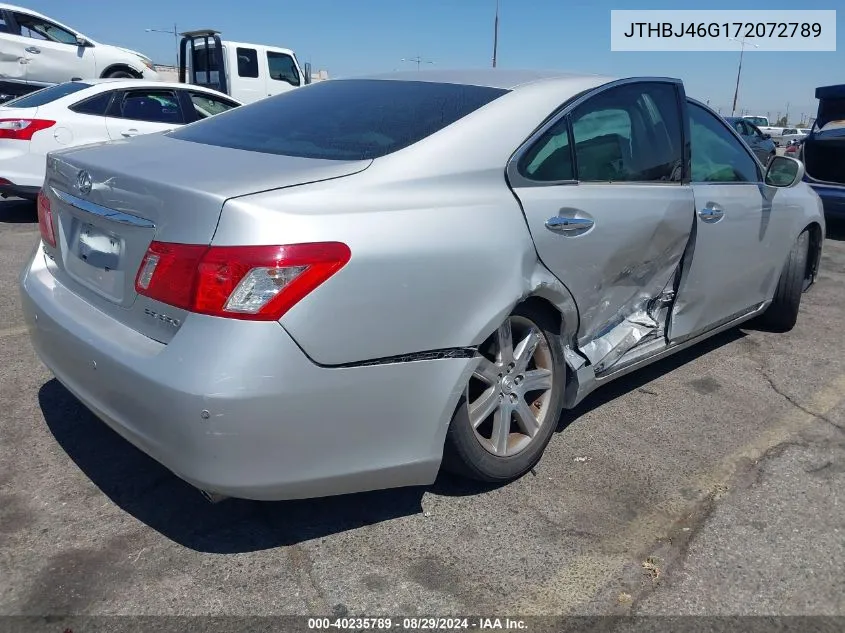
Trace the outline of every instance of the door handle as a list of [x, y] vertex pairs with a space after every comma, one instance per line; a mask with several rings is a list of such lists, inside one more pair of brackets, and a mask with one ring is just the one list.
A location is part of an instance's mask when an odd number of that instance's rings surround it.
[[590, 219], [582, 218], [556, 216], [548, 219], [545, 223], [546, 228], [552, 231], [567, 234], [580, 233], [585, 231], [594, 225], [594, 221]]
[[138, 130], [136, 129], [131, 129], [121, 132], [122, 136], [127, 137], [132, 137], [138, 135]]
[[27, 53], [28, 52], [32, 54], [38, 54], [42, 51], [38, 48], [33, 46], [30, 46], [25, 49]]
[[722, 208], [717, 205], [709, 202], [708, 205], [703, 209], [699, 210], [698, 214], [702, 221], [706, 223], [716, 223], [724, 217], [724, 212]]

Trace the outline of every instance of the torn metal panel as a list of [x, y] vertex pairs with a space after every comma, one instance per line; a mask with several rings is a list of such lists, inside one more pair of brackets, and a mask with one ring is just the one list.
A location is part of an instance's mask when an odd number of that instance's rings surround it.
[[678, 268], [657, 296], [650, 298], [637, 310], [621, 319], [614, 325], [606, 329], [599, 337], [582, 347], [582, 351], [592, 364], [597, 374], [606, 371], [615, 364], [627, 353], [642, 343], [656, 339], [664, 334], [666, 323], [675, 294], [674, 285], [678, 272]]
[[658, 332], [661, 325], [644, 311], [639, 311], [627, 317], [608, 332], [582, 348], [582, 350], [593, 365], [596, 373], [603, 371], [612, 365], [628, 351], [640, 343], [649, 333]]

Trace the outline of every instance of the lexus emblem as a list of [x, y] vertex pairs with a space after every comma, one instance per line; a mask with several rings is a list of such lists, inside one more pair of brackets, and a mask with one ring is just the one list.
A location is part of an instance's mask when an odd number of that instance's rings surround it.
[[90, 193], [93, 185], [91, 176], [89, 172], [82, 170], [77, 174], [76, 188], [82, 195], [86, 195]]

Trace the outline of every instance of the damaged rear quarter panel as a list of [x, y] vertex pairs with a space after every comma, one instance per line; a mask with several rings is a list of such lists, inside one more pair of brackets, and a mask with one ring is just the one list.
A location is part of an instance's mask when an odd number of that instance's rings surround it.
[[564, 304], [566, 300], [550, 275], [537, 275], [537, 256], [522, 214], [499, 168], [450, 176], [386, 179], [367, 170], [353, 177], [232, 199], [225, 204], [214, 244], [283, 244], [340, 239], [350, 246], [351, 261], [282, 317], [281, 323], [308, 356], [321, 365], [338, 365], [480, 344], [520, 300], [536, 289]]

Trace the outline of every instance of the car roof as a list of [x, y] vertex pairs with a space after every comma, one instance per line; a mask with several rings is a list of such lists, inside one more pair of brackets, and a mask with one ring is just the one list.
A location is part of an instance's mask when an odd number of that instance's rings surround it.
[[[484, 87], [513, 90], [526, 85], [539, 83], [574, 84], [584, 79], [605, 79], [609, 82], [616, 78], [594, 74], [547, 70], [489, 69], [411, 70], [366, 75], [344, 78], [347, 79], [369, 79], [463, 84]], [[335, 81], [344, 79], [339, 77]]]
[[230, 100], [238, 102], [238, 100], [228, 95], [212, 89], [187, 83], [159, 81], [152, 81], [139, 79], [119, 78], [100, 78], [102, 79], [81, 80], [77, 83], [82, 83], [87, 84], [93, 87], [100, 86], [106, 86], [117, 89], [124, 88], [138, 88], [187, 89], [201, 91], [219, 95], [227, 98]]

